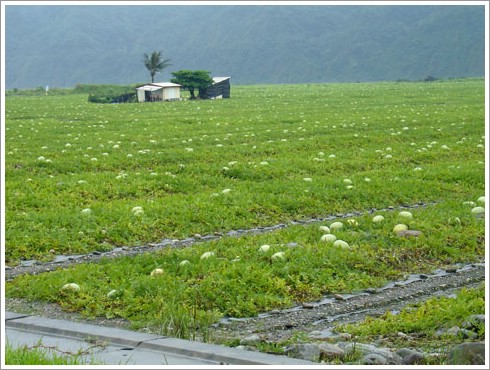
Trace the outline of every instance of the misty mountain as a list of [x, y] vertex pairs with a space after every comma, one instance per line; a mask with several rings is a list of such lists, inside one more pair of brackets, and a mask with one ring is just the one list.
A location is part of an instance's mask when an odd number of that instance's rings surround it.
[[165, 59], [170, 58], [172, 65], [157, 77], [157, 81], [169, 81], [172, 71], [184, 69], [202, 69], [210, 71], [213, 76], [231, 76], [233, 84], [341, 82], [393, 80], [403, 79], [418, 80], [430, 75], [439, 78], [484, 76], [485, 58], [485, 10], [483, 5], [423, 5], [366, 5], [362, 6], [330, 5], [59, 5], [24, 5], [6, 4], [5, 9], [5, 68], [7, 89], [45, 86], [72, 87], [80, 83], [113, 84], [145, 83], [151, 80], [142, 62], [143, 54], [161, 50]]

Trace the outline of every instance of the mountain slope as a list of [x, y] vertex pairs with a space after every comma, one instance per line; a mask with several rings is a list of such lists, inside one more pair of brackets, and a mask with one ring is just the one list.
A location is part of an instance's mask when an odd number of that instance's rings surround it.
[[406, 79], [421, 79], [429, 75], [442, 78], [453, 77], [484, 76], [485, 19], [483, 6], [357, 6], [321, 5], [299, 6], [220, 6], [161, 6], [148, 5], [142, 6], [62, 6], [52, 5], [28, 6], [6, 5], [5, 46], [6, 89], [42, 86], [70, 87], [80, 83], [100, 83], [123, 84], [149, 81], [149, 75], [142, 62], [143, 53], [163, 49], [165, 59], [170, 57], [172, 65], [157, 79], [169, 81], [171, 72], [182, 69], [207, 69], [215, 76], [222, 75], [232, 76], [233, 83], [290, 83], [368, 81]]

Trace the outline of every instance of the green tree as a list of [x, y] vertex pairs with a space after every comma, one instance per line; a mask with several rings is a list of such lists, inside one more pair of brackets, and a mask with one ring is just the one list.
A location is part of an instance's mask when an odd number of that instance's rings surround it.
[[153, 84], [155, 75], [160, 72], [166, 67], [171, 65], [169, 59], [162, 60], [162, 51], [154, 51], [150, 56], [145, 53], [143, 61], [145, 66], [149, 70], [151, 77], [151, 81]]
[[172, 83], [176, 83], [189, 90], [192, 99], [196, 99], [195, 92], [197, 88], [199, 97], [203, 97], [206, 88], [213, 84], [213, 80], [210, 76], [210, 72], [203, 70], [197, 70], [193, 71], [189, 70], [181, 70], [176, 72], [172, 72], [173, 77], [171, 80]]

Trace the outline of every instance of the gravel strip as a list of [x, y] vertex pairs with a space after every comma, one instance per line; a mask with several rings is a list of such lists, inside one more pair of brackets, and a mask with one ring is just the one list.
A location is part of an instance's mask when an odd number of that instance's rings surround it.
[[450, 295], [464, 287], [471, 288], [476, 287], [485, 281], [485, 267], [483, 263], [476, 263], [457, 269], [448, 269], [447, 274], [422, 275], [419, 280], [389, 284], [386, 289], [371, 289], [357, 295], [325, 299], [323, 305], [318, 302], [304, 303], [300, 306], [287, 310], [276, 310], [258, 317], [246, 319], [237, 319], [229, 318], [216, 325], [212, 330], [214, 337], [234, 339], [255, 333], [260, 333], [263, 340], [271, 342], [279, 342], [287, 339], [297, 332], [307, 332], [318, 331], [327, 337], [331, 335], [331, 331], [336, 325], [360, 321], [369, 316], [374, 317], [382, 315], [388, 311], [397, 312], [407, 305], [423, 301], [438, 295]]

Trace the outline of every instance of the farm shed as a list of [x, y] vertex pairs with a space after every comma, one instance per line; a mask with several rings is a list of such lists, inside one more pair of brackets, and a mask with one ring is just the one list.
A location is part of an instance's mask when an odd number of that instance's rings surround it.
[[180, 89], [181, 85], [173, 83], [167, 82], [161, 83], [152, 83], [140, 86], [136, 88], [138, 98], [138, 102], [155, 101], [163, 101], [180, 100]]
[[231, 77], [213, 77], [214, 83], [205, 90], [205, 98], [209, 99], [230, 98], [230, 81]]

